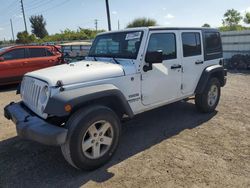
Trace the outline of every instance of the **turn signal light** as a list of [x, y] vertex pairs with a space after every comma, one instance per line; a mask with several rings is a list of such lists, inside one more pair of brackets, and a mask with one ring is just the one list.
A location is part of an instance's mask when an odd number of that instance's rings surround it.
[[66, 112], [70, 112], [72, 109], [71, 105], [67, 104], [67, 106], [66, 104], [64, 108]]

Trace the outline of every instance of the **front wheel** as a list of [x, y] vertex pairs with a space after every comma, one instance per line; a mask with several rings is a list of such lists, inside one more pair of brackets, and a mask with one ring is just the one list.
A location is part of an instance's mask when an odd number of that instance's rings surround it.
[[121, 130], [120, 121], [115, 113], [111, 109], [104, 106], [95, 106], [83, 109], [82, 109], [77, 112], [71, 117], [67, 123], [67, 126], [69, 131], [67, 140], [65, 144], [61, 146], [61, 148], [64, 158], [74, 167], [79, 169], [90, 170], [95, 169], [101, 166], [111, 159], [118, 145]]
[[220, 83], [218, 79], [214, 77], [209, 80], [207, 85], [205, 89], [202, 94], [196, 94], [195, 99], [195, 103], [198, 110], [205, 113], [212, 112], [214, 111], [217, 106], [219, 102], [221, 92], [221, 88]]

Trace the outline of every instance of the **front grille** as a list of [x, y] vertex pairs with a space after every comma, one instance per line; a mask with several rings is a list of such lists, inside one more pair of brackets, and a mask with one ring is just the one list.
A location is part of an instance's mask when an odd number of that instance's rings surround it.
[[44, 117], [44, 113], [42, 112], [41, 111], [41, 106], [39, 103], [39, 96], [41, 91], [44, 86], [46, 86], [46, 83], [37, 79], [31, 77], [25, 76], [22, 82], [21, 91], [21, 96], [24, 103], [24, 104], [34, 112], [39, 115], [39, 116]]
[[30, 106], [34, 106], [36, 109], [38, 106], [38, 101], [39, 95], [41, 88], [41, 86], [37, 85], [36, 86], [35, 80], [30, 78], [26, 78], [24, 82], [22, 83], [24, 84], [23, 88], [22, 97], [23, 97], [23, 101], [26, 103]]

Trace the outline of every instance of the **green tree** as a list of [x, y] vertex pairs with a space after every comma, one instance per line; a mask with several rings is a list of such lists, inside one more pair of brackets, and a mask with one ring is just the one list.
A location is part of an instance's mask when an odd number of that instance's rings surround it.
[[233, 9], [229, 9], [224, 15], [223, 24], [224, 26], [228, 26], [231, 27], [239, 25], [240, 22], [243, 18], [240, 13], [241, 12], [236, 11], [238, 10]]
[[246, 24], [250, 24], [250, 12], [247, 12], [245, 15], [244, 21]]
[[146, 18], [138, 18], [134, 20], [126, 26], [128, 27], [126, 28], [141, 27], [156, 26], [157, 24], [157, 23], [154, 19]]
[[81, 28], [79, 27], [76, 31], [68, 29], [63, 30], [59, 33], [53, 34], [54, 35], [49, 35], [43, 38], [38, 40], [40, 42], [63, 41], [83, 40], [94, 39], [97, 34], [101, 32], [104, 32], [104, 30], [97, 30], [99, 31], [87, 29]]
[[29, 19], [31, 24], [32, 32], [32, 33], [36, 35], [36, 37], [40, 38], [41, 39], [48, 35], [48, 33], [45, 27], [46, 26], [46, 22], [43, 17], [42, 15], [36, 15], [38, 16], [34, 15], [36, 16], [31, 16]]
[[229, 27], [231, 26], [223, 26], [219, 27], [219, 30], [223, 32], [224, 31], [236, 31], [249, 30], [250, 28], [245, 27], [241, 25], [237, 25], [233, 26]]
[[27, 44], [35, 41], [36, 39], [34, 34], [29, 35], [29, 33], [25, 31], [21, 32], [18, 32], [17, 34], [17, 38], [16, 43], [21, 44]]
[[210, 28], [211, 26], [207, 23], [206, 23], [201, 27], [206, 27]]

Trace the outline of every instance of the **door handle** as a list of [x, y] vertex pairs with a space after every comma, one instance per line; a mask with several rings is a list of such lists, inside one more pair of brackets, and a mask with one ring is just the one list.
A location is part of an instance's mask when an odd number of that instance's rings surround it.
[[182, 66], [179, 64], [175, 65], [173, 65], [172, 64], [171, 69], [180, 69]]
[[197, 65], [205, 63], [202, 61], [196, 61], [195, 64]]

